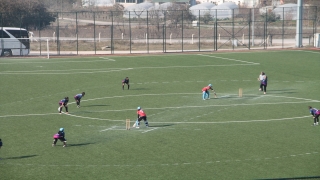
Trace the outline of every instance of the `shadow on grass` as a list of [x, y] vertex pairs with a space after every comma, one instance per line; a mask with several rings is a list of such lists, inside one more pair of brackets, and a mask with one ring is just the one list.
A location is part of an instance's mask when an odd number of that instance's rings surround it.
[[[148, 88], [133, 88], [135, 89], [130, 89], [130, 91], [133, 90], [148, 90]], [[126, 89], [125, 88], [125, 90], [126, 90]]]
[[272, 94], [289, 94], [296, 93], [295, 90], [296, 89], [281, 89], [277, 90], [267, 90], [267, 94], [268, 92], [272, 92]]
[[164, 124], [162, 125], [149, 125], [149, 127], [152, 127], [150, 128], [155, 127], [166, 127], [176, 125], [174, 124]]
[[39, 155], [28, 155], [26, 156], [19, 156], [15, 157], [3, 158], [4, 159], [21, 159], [34, 157]]
[[111, 106], [109, 105], [102, 104], [98, 104], [96, 105], [90, 105], [80, 106], [83, 107], [93, 107], [106, 106]]
[[67, 147], [74, 146], [87, 146], [85, 145], [96, 144], [94, 143], [81, 143], [77, 144], [67, 144]]
[[308, 177], [297, 177], [283, 178], [278, 178], [264, 179], [255, 179], [258, 180], [295, 180], [310, 179], [320, 179], [320, 176], [310, 176]]
[[73, 112], [70, 114], [80, 114], [93, 113], [92, 111], [81, 111], [77, 112]]

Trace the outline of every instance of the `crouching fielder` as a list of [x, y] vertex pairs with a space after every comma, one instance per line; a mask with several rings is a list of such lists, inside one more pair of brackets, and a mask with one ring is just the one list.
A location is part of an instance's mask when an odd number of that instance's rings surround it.
[[63, 98], [65, 99], [60, 100], [59, 104], [59, 108], [58, 108], [60, 115], [61, 113], [62, 109], [64, 106], [66, 110], [66, 114], [68, 114], [68, 104], [69, 98], [67, 97]]
[[56, 146], [57, 141], [59, 140], [64, 143], [63, 147], [66, 147], [67, 144], [65, 143], [67, 142], [65, 138], [64, 128], [60, 128], [58, 133], [53, 136], [54, 140], [53, 141], [52, 147]]
[[142, 107], [138, 107], [137, 110], [137, 115], [138, 117], [136, 121], [133, 126], [134, 127], [139, 128], [140, 124], [140, 121], [143, 120], [144, 120], [144, 122], [146, 126], [146, 127], [150, 127], [149, 126], [147, 119], [147, 116], [145, 112], [140, 108]]
[[202, 87], [202, 96], [203, 100], [210, 99], [210, 94], [209, 90], [212, 90], [214, 94], [215, 99], [217, 97], [215, 92], [213, 88], [212, 89], [212, 84], [208, 84], [210, 85], [204, 87], [203, 89]]
[[310, 113], [313, 117], [314, 122], [313, 125], [314, 126], [319, 125], [319, 122], [320, 110], [319, 110], [315, 108], [310, 107], [312, 106], [308, 106]]
[[78, 94], [74, 96], [74, 98], [76, 102], [78, 108], [80, 108], [80, 103], [81, 99], [85, 94], [85, 92], [80, 93], [82, 94]]

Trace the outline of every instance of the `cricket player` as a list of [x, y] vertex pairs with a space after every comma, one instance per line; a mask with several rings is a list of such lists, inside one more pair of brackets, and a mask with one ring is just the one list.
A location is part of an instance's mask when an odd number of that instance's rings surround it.
[[68, 113], [68, 104], [69, 98], [67, 97], [63, 98], [65, 99], [60, 100], [59, 105], [59, 112], [61, 115], [62, 108], [65, 107], [67, 115]]
[[52, 147], [56, 146], [56, 144], [59, 138], [59, 140], [64, 143], [63, 147], [66, 147], [67, 144], [65, 143], [67, 142], [65, 138], [65, 135], [64, 128], [60, 128], [58, 132], [58, 133], [53, 136], [54, 140], [53, 141]]
[[142, 107], [138, 107], [137, 110], [137, 115], [138, 117], [136, 121], [133, 126], [134, 127], [139, 128], [140, 124], [140, 121], [143, 120], [144, 120], [144, 122], [146, 126], [146, 127], [150, 127], [149, 126], [147, 119], [147, 116], [145, 112], [140, 108]]
[[77, 107], [80, 108], [80, 102], [81, 98], [85, 95], [85, 92], [80, 93], [82, 94], [78, 94], [74, 96], [74, 98], [77, 104]]
[[314, 121], [313, 126], [319, 125], [319, 122], [320, 110], [319, 110], [315, 108], [310, 107], [312, 106], [308, 106], [310, 113], [313, 117]]
[[214, 93], [215, 99], [217, 97], [215, 92], [213, 88], [212, 89], [212, 84], [209, 84], [209, 85], [202, 88], [202, 96], [203, 100], [210, 99], [210, 94], [209, 90], [212, 90]]
[[128, 91], [130, 87], [129, 83], [129, 79], [127, 76], [126, 78], [122, 80], [122, 88], [124, 91], [124, 87], [126, 83], [128, 87]]

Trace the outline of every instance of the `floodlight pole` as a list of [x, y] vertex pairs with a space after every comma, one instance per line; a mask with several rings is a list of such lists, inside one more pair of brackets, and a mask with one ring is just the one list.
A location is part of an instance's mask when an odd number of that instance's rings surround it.
[[297, 12], [296, 29], [296, 47], [298, 47], [298, 48], [302, 47], [302, 25], [303, 19], [302, 21], [303, 11], [303, 0], [298, 0], [297, 5]]
[[254, 44], [254, 35], [255, 21], [254, 23], [255, 19], [254, 21], [254, 15], [255, 11], [254, 10], [254, 6], [252, 9], [252, 39], [251, 37], [252, 41], [252, 45], [251, 45], [253, 48]]

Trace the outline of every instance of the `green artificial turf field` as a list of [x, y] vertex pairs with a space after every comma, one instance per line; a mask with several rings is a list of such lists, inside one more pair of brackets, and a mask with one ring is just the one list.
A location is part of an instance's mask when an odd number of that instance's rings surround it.
[[[313, 120], [308, 110], [308, 105], [320, 109], [319, 82], [320, 53], [313, 51], [253, 51], [249, 52], [186, 54], [174, 54], [122, 56], [45, 58], [0, 58], [0, 67], [1, 100], [0, 107], [0, 137], [4, 144], [0, 151], [0, 180], [43, 179], [165, 179], [265, 179], [320, 178], [320, 126], [312, 126]], [[131, 119], [131, 126], [137, 117], [136, 109], [140, 105], [147, 114], [150, 127], [146, 128], [142, 121], [140, 129], [125, 130], [125, 119]], [[52, 137], [62, 126], [65, 130], [68, 146], [63, 149], [61, 141], [52, 147]], [[211, 83], [219, 96], [206, 101], [202, 100], [201, 89]], [[257, 79], [261, 71], [265, 71], [269, 79], [266, 96], [260, 91]], [[57, 113], [58, 102], [66, 96], [69, 96], [69, 115]], [[81, 101], [81, 108], [77, 108], [73, 96], [83, 91], [87, 92]], [[130, 79], [130, 90], [122, 90], [122, 81], [127, 75]], [[243, 98], [238, 97], [239, 88], [243, 88]]]

